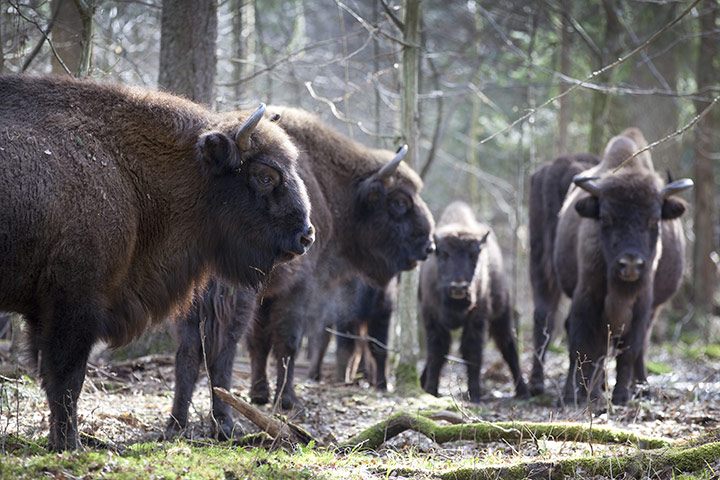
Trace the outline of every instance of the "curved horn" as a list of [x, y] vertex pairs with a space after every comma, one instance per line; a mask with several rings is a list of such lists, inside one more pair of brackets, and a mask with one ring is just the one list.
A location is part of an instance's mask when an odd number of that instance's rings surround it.
[[250, 136], [265, 113], [266, 105], [262, 102], [257, 109], [245, 122], [236, 133], [235, 140], [241, 150], [242, 151], [250, 149]]
[[573, 183], [587, 192], [596, 197], [600, 196], [601, 191], [599, 186], [594, 181], [601, 177], [596, 176], [592, 176], [586, 177], [581, 174], [573, 176]]
[[661, 195], [663, 199], [667, 198], [688, 189], [693, 188], [694, 184], [693, 180], [686, 178], [672, 182], [666, 185], [661, 191]]
[[384, 179], [390, 177], [397, 169], [400, 163], [405, 156], [408, 150], [408, 145], [404, 144], [398, 151], [396, 155], [390, 162], [385, 165], [378, 171], [377, 176], [380, 179]]

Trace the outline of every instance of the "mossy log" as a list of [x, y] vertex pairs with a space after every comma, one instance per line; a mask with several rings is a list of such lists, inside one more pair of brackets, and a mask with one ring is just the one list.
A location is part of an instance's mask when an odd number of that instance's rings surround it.
[[593, 478], [597, 476], [608, 478], [672, 478], [676, 475], [683, 473], [699, 472], [709, 468], [720, 460], [720, 441], [693, 447], [671, 447], [649, 451], [638, 450], [636, 454], [610, 457], [596, 457], [588, 456], [571, 458], [549, 462], [539, 462], [523, 463], [509, 467], [466, 468], [443, 473], [438, 476], [444, 480], [467, 480], [500, 479], [509, 480], [529, 478], [540, 478], [549, 480], [571, 478]]
[[565, 441], [601, 443], [631, 443], [642, 449], [652, 449], [670, 446], [671, 442], [664, 439], [647, 437], [606, 427], [591, 427], [587, 425], [564, 423], [504, 422], [488, 423], [476, 423], [453, 425], [441, 425], [428, 418], [426, 414], [401, 412], [367, 429], [339, 446], [339, 450], [358, 449], [375, 449], [388, 440], [407, 430], [412, 430], [422, 434], [439, 444], [451, 441], [467, 440], [483, 443], [499, 441], [519, 441], [543, 437], [557, 441]]

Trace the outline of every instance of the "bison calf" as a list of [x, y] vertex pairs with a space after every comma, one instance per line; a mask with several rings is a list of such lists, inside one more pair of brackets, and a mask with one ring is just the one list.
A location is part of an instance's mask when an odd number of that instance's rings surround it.
[[481, 396], [480, 377], [485, 331], [489, 327], [489, 332], [502, 354], [511, 371], [517, 397], [527, 397], [527, 390], [520, 371], [517, 349], [512, 327], [508, 289], [499, 246], [490, 228], [476, 220], [469, 206], [462, 202], [453, 202], [444, 211], [438, 224], [435, 235], [436, 252], [421, 267], [419, 291], [422, 318], [426, 329], [428, 357], [421, 378], [422, 387], [427, 392], [437, 396], [440, 373], [450, 347], [452, 330], [462, 327], [461, 352], [467, 367], [469, 396], [471, 401], [478, 402]]
[[0, 309], [23, 313], [28, 325], [30, 357], [36, 362], [50, 409], [50, 447], [59, 450], [78, 446], [76, 406], [83, 382], [88, 356], [93, 345], [102, 339], [117, 347], [140, 335], [147, 326], [188, 307], [194, 287], [204, 284], [211, 270], [239, 284], [256, 287], [266, 279], [275, 264], [304, 253], [313, 241], [308, 195], [296, 169], [297, 151], [283, 130], [263, 117], [264, 105], [255, 112], [220, 115], [179, 97], [152, 91], [57, 78], [0, 76], [0, 271]]

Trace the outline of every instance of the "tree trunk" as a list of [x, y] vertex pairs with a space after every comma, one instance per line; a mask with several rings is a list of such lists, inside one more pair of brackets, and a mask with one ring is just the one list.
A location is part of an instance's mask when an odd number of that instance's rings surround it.
[[[569, 17], [572, 13], [572, 4], [571, 0], [561, 0], [561, 8], [566, 15], [562, 15], [561, 30], [560, 72], [564, 75], [570, 76], [570, 55], [571, 47], [570, 32], [571, 24]], [[568, 152], [568, 146], [567, 142], [568, 136], [568, 129], [570, 121], [570, 95], [566, 95], [559, 99], [558, 122], [558, 133], [556, 139], [556, 155], [562, 155]], [[566, 87], [563, 83], [563, 89]]]
[[[592, 126], [590, 136], [589, 152], [601, 155], [609, 135], [607, 127], [610, 123], [609, 114], [611, 95], [603, 92], [594, 92], [590, 119]], [[598, 68], [602, 68], [619, 57], [621, 49], [621, 25], [617, 15], [617, 0], [602, 0], [606, 18], [606, 24], [603, 53]], [[603, 84], [611, 84], [617, 73], [617, 69], [611, 69], [609, 72], [597, 78], [597, 82]]]
[[[714, 128], [714, 112], [710, 112], [698, 124], [695, 129], [694, 155], [695, 161], [694, 178], [695, 182], [695, 204], [694, 231], [695, 235], [694, 252], [694, 289], [695, 307], [701, 317], [711, 312], [716, 280], [715, 266], [711, 259], [711, 254], [714, 250], [714, 240], [713, 235], [714, 221], [713, 202], [714, 180], [712, 152], [717, 151], [713, 149], [713, 140], [717, 137]], [[713, 63], [718, 53], [716, 34], [711, 33], [715, 28], [719, 7], [716, 1], [704, 3], [704, 13], [699, 16], [700, 30], [706, 34], [700, 39], [697, 73], [697, 84], [700, 91], [716, 85], [717, 73]], [[707, 107], [707, 102], [695, 101], [696, 111], [699, 113]]]
[[[417, 114], [417, 102], [419, 67], [419, 52], [417, 47], [419, 43], [421, 0], [406, 0], [403, 38], [406, 45], [403, 51], [403, 61], [402, 130], [409, 148], [405, 159], [413, 168], [418, 169], [419, 132]], [[417, 304], [418, 270], [402, 273], [399, 294], [397, 314], [398, 361], [396, 367], [396, 390], [401, 393], [411, 394], [419, 390], [419, 377], [417, 371], [417, 359], [418, 325]]]
[[0, 0], [0, 74], [4, 73], [4, 58], [3, 39], [3, 35], [4, 17], [3, 13], [5, 10], [4, 0]]
[[217, 30], [217, 0], [163, 0], [161, 20], [161, 41], [158, 85], [163, 89], [212, 107], [215, 100], [215, 83], [217, 56], [216, 50]]
[[234, 102], [237, 104], [241, 99], [251, 88], [245, 83], [240, 82], [242, 79], [248, 77], [254, 68], [255, 58], [255, 0], [232, 0], [232, 10], [235, 14], [232, 21], [234, 43], [232, 79], [234, 83]]
[[[52, 36], [53, 44], [61, 60], [75, 77], [86, 77], [90, 72], [92, 57], [92, 38], [94, 30], [93, 16], [96, 7], [95, 0], [52, 0], [51, 9], [54, 13], [60, 2], [57, 18], [53, 27]], [[53, 55], [51, 62], [53, 75], [64, 75], [68, 72]]]

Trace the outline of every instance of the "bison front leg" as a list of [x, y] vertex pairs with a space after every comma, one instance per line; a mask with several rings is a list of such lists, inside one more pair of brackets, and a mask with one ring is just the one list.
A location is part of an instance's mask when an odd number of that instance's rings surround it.
[[170, 439], [178, 435], [187, 427], [189, 407], [199, 372], [199, 368], [202, 354], [202, 347], [196, 308], [193, 306], [193, 311], [185, 318], [179, 326], [179, 344], [175, 360], [175, 381], [173, 405], [170, 418], [165, 429], [165, 438]]
[[449, 330], [438, 325], [436, 321], [426, 322], [427, 354], [427, 361], [421, 376], [421, 382], [423, 390], [433, 395], [438, 396], [439, 377], [443, 366], [445, 362], [445, 355], [449, 352], [451, 341], [451, 334]]
[[651, 318], [648, 298], [637, 302], [633, 309], [633, 320], [629, 331], [621, 340], [618, 347], [621, 352], [617, 357], [617, 366], [616, 383], [612, 396], [612, 403], [616, 405], [625, 405], [630, 398], [630, 384], [638, 374], [634, 370], [641, 367], [643, 371], [639, 373], [644, 379], [644, 347]]
[[[238, 342], [241, 337], [244, 323], [233, 319], [230, 331], [220, 339], [214, 339], [222, 344], [217, 351], [217, 356], [208, 360], [208, 370], [212, 388], [219, 387], [230, 392], [234, 360]], [[237, 433], [241, 433], [241, 427], [234, 422], [232, 415], [232, 408], [213, 392], [212, 399], [212, 407], [217, 439], [226, 440], [234, 438]], [[206, 351], [214, 350], [206, 345]]]
[[287, 317], [283, 319], [284, 331], [278, 332], [273, 342], [273, 347], [277, 368], [277, 378], [274, 404], [279, 404], [282, 409], [288, 410], [301, 405], [294, 391], [294, 368], [295, 358], [301, 342], [303, 330], [303, 325], [302, 320], [298, 318]]
[[552, 291], [540, 282], [535, 288], [533, 292], [534, 302], [535, 306], [533, 320], [533, 336], [534, 348], [533, 363], [529, 387], [530, 395], [538, 395], [544, 393], [545, 389], [544, 384], [544, 363], [547, 351], [551, 341], [553, 333], [556, 313], [560, 297], [559, 291]]
[[524, 381], [520, 367], [517, 347], [515, 337], [511, 323], [510, 311], [506, 308], [505, 312], [494, 319], [490, 324], [490, 334], [501, 353], [511, 372], [513, 378], [516, 396], [519, 398], [527, 398], [529, 394], [527, 387]]
[[267, 376], [267, 364], [269, 355], [272, 345], [272, 333], [273, 329], [268, 316], [268, 310], [270, 302], [267, 298], [262, 302], [255, 317], [251, 323], [250, 329], [247, 336], [247, 344], [250, 358], [251, 368], [251, 381], [250, 396], [251, 402], [262, 405], [268, 403], [270, 398], [270, 394]]
[[97, 314], [80, 308], [76, 309], [68, 308], [57, 308], [52, 322], [44, 328], [39, 338], [31, 339], [33, 351], [39, 352], [39, 361], [38, 368], [43, 387], [46, 393], [50, 410], [50, 422], [49, 448], [56, 451], [75, 449], [80, 445], [77, 430], [77, 402], [84, 381], [89, 353], [97, 338], [94, 327], [97, 323]]
[[476, 403], [480, 402], [482, 391], [480, 384], [480, 377], [484, 344], [485, 323], [483, 319], [478, 319], [472, 322], [468, 322], [463, 328], [461, 340], [461, 351], [462, 357], [466, 364], [468, 387], [468, 392], [470, 401]]
[[603, 376], [602, 365], [607, 349], [607, 332], [602, 331], [601, 324], [602, 304], [595, 305], [591, 302], [579, 299], [573, 302], [567, 323], [569, 342], [569, 369], [564, 392], [564, 400], [566, 404], [576, 405], [597, 400], [600, 395], [600, 380]]

